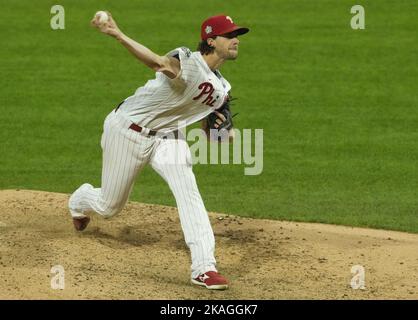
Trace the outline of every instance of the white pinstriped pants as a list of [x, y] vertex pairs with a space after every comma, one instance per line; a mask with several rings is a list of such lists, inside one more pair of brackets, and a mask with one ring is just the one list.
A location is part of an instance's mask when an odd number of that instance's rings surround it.
[[200, 195], [192, 169], [192, 164], [190, 151], [186, 141], [179, 139], [164, 139], [153, 136], [146, 136], [128, 128], [132, 122], [126, 119], [119, 113], [112, 111], [105, 120], [101, 144], [103, 151], [102, 184], [101, 188], [94, 188], [90, 185], [84, 184], [75, 191], [70, 202], [70, 211], [73, 217], [83, 217], [85, 213], [93, 211], [106, 218], [112, 217], [123, 209], [128, 199], [137, 175], [146, 164], [150, 163], [152, 167], [168, 184], [175, 197], [186, 243], [191, 252], [192, 263], [191, 267], [193, 279], [206, 271], [216, 271], [216, 261], [214, 256], [215, 240], [206, 209]]

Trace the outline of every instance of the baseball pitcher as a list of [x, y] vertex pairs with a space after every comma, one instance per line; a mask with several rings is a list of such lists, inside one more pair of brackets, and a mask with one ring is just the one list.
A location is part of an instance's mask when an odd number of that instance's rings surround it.
[[201, 27], [201, 40], [197, 51], [193, 52], [184, 47], [179, 47], [162, 56], [155, 53], [143, 45], [131, 39], [120, 30], [109, 12], [93, 17], [92, 25], [103, 33], [113, 37], [125, 47], [142, 63], [156, 72], [155, 79], [149, 81], [131, 96], [127, 98], [106, 116], [101, 142], [103, 157], [101, 188], [95, 188], [90, 184], [86, 183], [80, 186], [69, 198], [69, 208], [76, 230], [81, 231], [86, 228], [90, 220], [88, 213], [95, 212], [105, 218], [110, 218], [122, 210], [128, 199], [136, 177], [147, 163], [166, 181], [175, 197], [185, 240], [191, 252], [191, 282], [197, 285], [220, 290], [228, 288], [228, 281], [217, 272], [214, 254], [215, 240], [206, 209], [200, 195], [192, 169], [192, 160], [188, 145], [178, 132], [180, 128], [202, 120], [205, 128], [232, 131], [232, 120], [229, 106], [231, 86], [218, 70], [226, 60], [235, 60], [238, 55], [238, 36], [247, 33], [250, 29], [237, 26], [229, 16], [221, 15], [211, 17], [204, 21]]

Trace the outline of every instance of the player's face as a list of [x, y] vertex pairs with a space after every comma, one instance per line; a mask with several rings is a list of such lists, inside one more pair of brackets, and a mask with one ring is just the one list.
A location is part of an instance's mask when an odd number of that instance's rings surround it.
[[216, 39], [216, 49], [215, 49], [218, 55], [226, 60], [234, 60], [237, 58], [238, 54], [238, 49], [239, 41], [237, 37], [238, 35], [234, 32], [231, 33], [220, 36], [219, 35]]

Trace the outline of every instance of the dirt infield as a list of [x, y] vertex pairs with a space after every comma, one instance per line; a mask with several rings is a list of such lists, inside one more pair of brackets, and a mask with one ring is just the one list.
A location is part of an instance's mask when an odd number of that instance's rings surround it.
[[[217, 243], [216, 255], [219, 271], [230, 279], [231, 286], [227, 291], [215, 292], [199, 287], [192, 286], [189, 281], [189, 252], [184, 243], [176, 208], [136, 203], [129, 203], [124, 211], [108, 221], [94, 215], [92, 221], [84, 232], [78, 233], [74, 230], [67, 208], [68, 195], [64, 194], [19, 190], [0, 191], [0, 299], [274, 299], [418, 299], [418, 235], [396, 232], [326, 225], [249, 219], [221, 214], [209, 213]], [[62, 265], [65, 270], [65, 290], [55, 290], [51, 288], [51, 266]], [[365, 290], [355, 290], [349, 285], [352, 278], [351, 269], [353, 265], [362, 265], [365, 270]]]

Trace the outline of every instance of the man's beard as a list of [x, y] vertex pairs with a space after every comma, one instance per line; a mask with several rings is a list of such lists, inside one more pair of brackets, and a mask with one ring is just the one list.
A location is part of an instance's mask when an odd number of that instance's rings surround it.
[[238, 50], [234, 50], [231, 52], [232, 51], [228, 51], [228, 55], [227, 60], [233, 60], [237, 59], [238, 55]]

